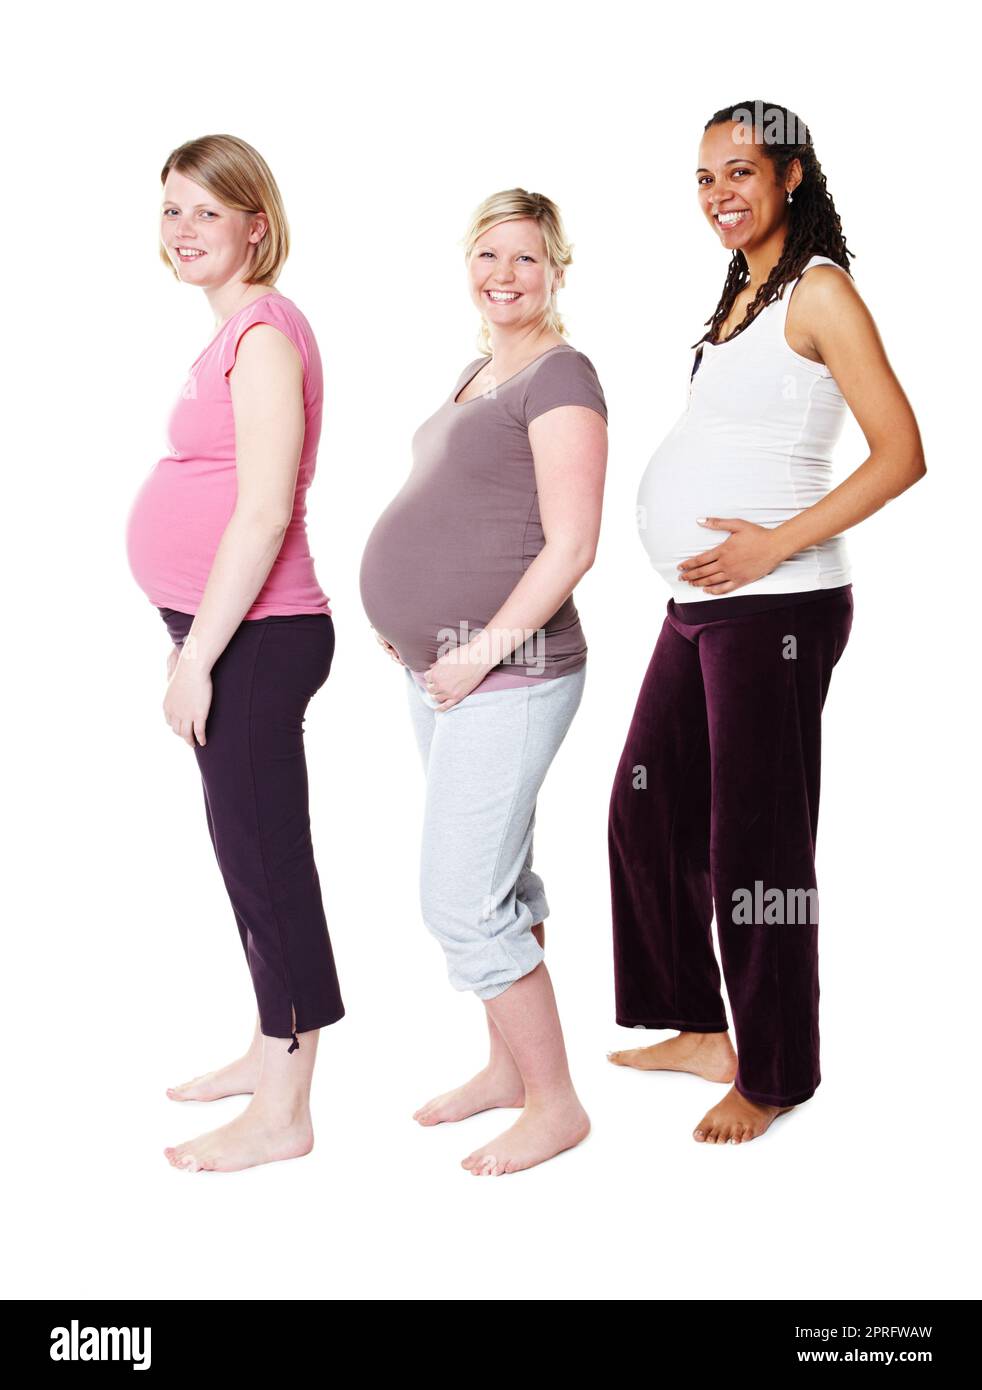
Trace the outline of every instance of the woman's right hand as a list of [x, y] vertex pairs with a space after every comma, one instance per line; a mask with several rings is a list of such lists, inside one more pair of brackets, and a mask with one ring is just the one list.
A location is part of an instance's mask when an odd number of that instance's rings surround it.
[[379, 643], [396, 663], [405, 666], [405, 664], [399, 656], [394, 646], [376, 632], [376, 639]]

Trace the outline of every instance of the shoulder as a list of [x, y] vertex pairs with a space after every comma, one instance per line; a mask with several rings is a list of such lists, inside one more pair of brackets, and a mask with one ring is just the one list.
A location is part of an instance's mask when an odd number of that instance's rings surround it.
[[307, 369], [316, 347], [310, 327], [304, 315], [291, 300], [278, 293], [255, 300], [238, 318], [226, 346], [223, 365], [226, 376], [237, 362], [254, 363], [263, 367], [294, 367], [298, 359], [303, 369]]
[[579, 405], [596, 410], [606, 421], [607, 415], [605, 398], [595, 367], [587, 355], [570, 345], [563, 345], [542, 355], [527, 374], [522, 395], [525, 420], [527, 424], [538, 416], [562, 405]]
[[793, 300], [797, 308], [819, 312], [837, 312], [843, 307], [861, 302], [859, 293], [849, 272], [840, 266], [821, 263], [807, 268], [802, 272], [794, 291]]

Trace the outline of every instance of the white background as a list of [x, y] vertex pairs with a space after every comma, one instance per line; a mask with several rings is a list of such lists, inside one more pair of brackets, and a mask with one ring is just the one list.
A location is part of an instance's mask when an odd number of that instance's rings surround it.
[[[967, 42], [956, 5], [646, 6], [616, 3], [342, 6], [195, 3], [189, 6], [61, 5], [9, 19], [4, 232], [6, 662], [3, 994], [6, 1136], [2, 1144], [7, 1291], [12, 1297], [560, 1298], [978, 1297], [975, 1202], [978, 1155], [977, 518], [978, 161]], [[814, 1099], [745, 1147], [697, 1146], [690, 1130], [725, 1089], [682, 1075], [641, 1075], [609, 1066], [606, 1050], [660, 1037], [614, 1026], [605, 820], [611, 780], [669, 593], [649, 566], [633, 522], [636, 486], [649, 456], [684, 407], [689, 351], [719, 296], [727, 261], [696, 208], [694, 170], [703, 124], [720, 105], [756, 98], [791, 105], [809, 124], [855, 259], [852, 269], [922, 426], [929, 472], [922, 483], [850, 534], [856, 622], [827, 703], [820, 834], [822, 1083]], [[458, 1162], [516, 1112], [421, 1130], [411, 1111], [483, 1063], [484, 1010], [448, 985], [441, 951], [419, 920], [416, 864], [423, 784], [399, 670], [378, 650], [358, 600], [358, 563], [368, 531], [409, 470], [409, 438], [477, 352], [460, 243], [473, 207], [492, 191], [519, 185], [557, 200], [575, 249], [562, 304], [572, 342], [595, 362], [608, 399], [611, 449], [601, 548], [576, 597], [591, 650], [585, 700], [540, 796], [535, 855], [551, 903], [546, 942], [577, 1086], [595, 1127], [580, 1149], [508, 1179], [475, 1181]], [[295, 247], [278, 285], [311, 319], [325, 363], [326, 411], [318, 474], [308, 500], [312, 552], [337, 625], [335, 668], [306, 717], [314, 842], [348, 1016], [322, 1035], [314, 1093], [315, 1151], [307, 1158], [231, 1175], [177, 1173], [161, 1149], [230, 1119], [246, 1102], [177, 1106], [163, 1089], [240, 1053], [254, 1019], [250, 980], [208, 837], [194, 755], [162, 721], [167, 635], [125, 564], [124, 524], [133, 496], [164, 448], [163, 424], [188, 365], [214, 332], [204, 295], [176, 284], [156, 258], [160, 166], [174, 145], [214, 131], [241, 135], [267, 157], [284, 195]], [[839, 477], [867, 456], [851, 419], [838, 449]]]

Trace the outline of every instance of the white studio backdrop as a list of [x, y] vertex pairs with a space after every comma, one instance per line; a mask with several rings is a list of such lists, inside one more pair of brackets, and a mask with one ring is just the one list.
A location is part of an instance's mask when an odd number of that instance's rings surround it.
[[[200, 0], [188, 11], [126, 4], [48, 5], [10, 20], [6, 92], [5, 450], [7, 609], [3, 1018], [7, 1131], [3, 1146], [7, 1296], [66, 1298], [610, 1298], [977, 1297], [970, 1229], [975, 1141], [977, 670], [977, 195], [965, 12], [958, 5], [830, 4], [810, 10], [541, 3], [227, 6]], [[723, 1090], [683, 1075], [641, 1075], [611, 1068], [606, 1050], [660, 1037], [614, 1026], [605, 820], [611, 781], [669, 593], [649, 566], [633, 522], [636, 487], [650, 454], [683, 409], [691, 345], [717, 302], [726, 260], [695, 207], [695, 157], [704, 122], [722, 104], [756, 98], [791, 105], [809, 124], [852, 250], [854, 275], [922, 426], [928, 478], [850, 534], [856, 622], [826, 705], [820, 853], [823, 1081], [813, 1101], [749, 1147], [699, 1147], [689, 1132]], [[458, 1159], [513, 1118], [510, 1112], [423, 1131], [411, 1111], [482, 1065], [486, 1039], [481, 1005], [453, 991], [417, 908], [417, 857], [423, 785], [399, 671], [377, 647], [358, 599], [358, 562], [372, 524], [410, 469], [409, 439], [477, 350], [460, 244], [472, 208], [491, 191], [518, 185], [550, 195], [562, 208], [575, 257], [560, 301], [571, 339], [596, 364], [610, 408], [610, 458], [601, 551], [576, 594], [590, 650], [585, 700], [541, 793], [534, 848], [551, 904], [546, 941], [576, 1083], [595, 1127], [582, 1147], [508, 1181], [473, 1182]], [[214, 331], [205, 296], [176, 284], [156, 258], [160, 166], [174, 145], [214, 131], [241, 135], [266, 156], [285, 196], [294, 248], [278, 285], [312, 321], [325, 365], [325, 430], [308, 508], [311, 549], [337, 625], [335, 668], [306, 715], [313, 840], [348, 1016], [321, 1036], [311, 1157], [231, 1175], [176, 1173], [161, 1149], [230, 1119], [245, 1101], [179, 1107], [163, 1089], [241, 1052], [254, 1023], [252, 989], [207, 832], [195, 756], [162, 721], [167, 636], [125, 565], [124, 526], [131, 499], [164, 448], [164, 420], [186, 369]], [[851, 419], [837, 452], [840, 479], [867, 455]]]

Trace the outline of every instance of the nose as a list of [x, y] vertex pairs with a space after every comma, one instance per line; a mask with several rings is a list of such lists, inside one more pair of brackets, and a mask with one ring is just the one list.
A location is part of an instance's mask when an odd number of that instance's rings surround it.
[[180, 217], [174, 225], [175, 229], [174, 234], [175, 238], [183, 243], [187, 241], [195, 239], [195, 230], [189, 218], [182, 213]]

